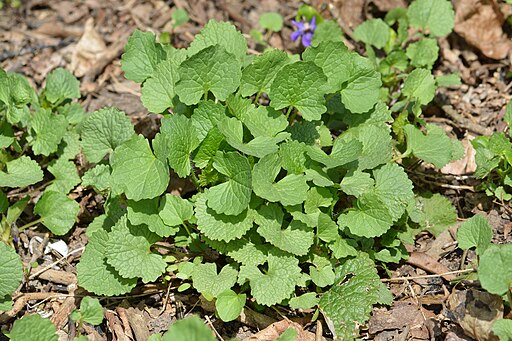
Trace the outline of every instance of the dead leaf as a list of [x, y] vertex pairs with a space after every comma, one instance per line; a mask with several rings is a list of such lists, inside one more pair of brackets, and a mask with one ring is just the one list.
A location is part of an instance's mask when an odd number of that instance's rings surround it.
[[471, 142], [475, 137], [471, 135], [467, 135], [461, 140], [464, 150], [464, 156], [462, 159], [451, 162], [445, 166], [441, 169], [441, 173], [445, 174], [458, 175], [462, 175], [474, 173], [476, 169], [476, 163], [475, 158], [476, 152], [471, 143]]
[[512, 43], [502, 29], [505, 18], [495, 0], [455, 0], [454, 5], [456, 14], [455, 19], [455, 32], [461, 36], [470, 44], [476, 47], [486, 56], [490, 58], [499, 60], [505, 58], [510, 52], [512, 48]]
[[472, 337], [479, 341], [493, 341], [499, 339], [491, 333], [492, 326], [495, 321], [503, 318], [503, 301], [500, 296], [491, 294], [473, 289], [453, 292], [448, 299], [446, 308], [443, 313], [446, 316], [451, 320], [458, 323], [467, 335]]
[[88, 70], [92, 69], [103, 56], [106, 53], [107, 47], [102, 37], [94, 28], [94, 18], [89, 18], [85, 25], [84, 32], [77, 45], [72, 56], [71, 65], [71, 69], [75, 76], [80, 77], [84, 76]]
[[449, 281], [450, 281], [456, 278], [453, 274], [445, 274], [451, 270], [444, 265], [440, 263], [434, 258], [422, 252], [412, 252], [407, 262], [408, 263], [415, 266], [432, 273], [442, 275], [442, 277]]
[[304, 330], [301, 325], [292, 321], [286, 319], [274, 323], [262, 330], [256, 334], [243, 340], [246, 341], [272, 341], [276, 339], [289, 328], [293, 328], [297, 331], [297, 335], [295, 341], [325, 341], [325, 338], [316, 339], [314, 334], [308, 331]]
[[375, 4], [375, 5], [379, 10], [383, 12], [387, 12], [395, 8], [399, 7], [403, 7], [403, 8], [407, 7], [407, 3], [403, 0], [371, 0], [370, 2]]
[[369, 334], [375, 334], [384, 330], [400, 330], [407, 326], [412, 326], [417, 324], [421, 325], [423, 322], [423, 317], [417, 305], [411, 302], [398, 301], [394, 303], [393, 308], [387, 311], [375, 310], [374, 311], [369, 321]]

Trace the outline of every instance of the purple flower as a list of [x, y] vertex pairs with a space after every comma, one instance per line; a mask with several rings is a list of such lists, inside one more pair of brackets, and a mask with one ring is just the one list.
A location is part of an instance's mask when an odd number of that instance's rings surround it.
[[293, 20], [291, 21], [293, 25], [297, 28], [291, 35], [292, 41], [296, 41], [299, 37], [302, 37], [302, 45], [306, 47], [311, 46], [312, 37], [314, 32], [316, 28], [316, 18], [314, 15], [309, 23], [304, 17], [302, 21], [297, 22]]

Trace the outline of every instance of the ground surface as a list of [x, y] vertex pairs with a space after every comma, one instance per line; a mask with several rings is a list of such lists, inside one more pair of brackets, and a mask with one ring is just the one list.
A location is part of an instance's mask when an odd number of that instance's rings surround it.
[[[38, 90], [47, 74], [56, 67], [64, 66], [81, 79], [82, 105], [90, 112], [106, 106], [115, 106], [129, 114], [139, 133], [152, 137], [158, 125], [158, 118], [149, 116], [140, 102], [138, 85], [123, 78], [119, 59], [128, 35], [136, 28], [157, 33], [171, 32], [172, 44], [181, 47], [187, 46], [208, 19], [229, 20], [248, 36], [251, 29], [258, 28], [258, 18], [263, 12], [276, 11], [286, 19], [282, 33], [268, 37], [271, 46], [297, 52], [301, 48], [289, 39], [292, 28], [288, 21], [295, 16], [300, 1], [256, 0], [237, 1], [179, 0], [172, 1], [112, 0], [58, 1], [26, 0], [20, 9], [5, 9], [0, 16], [0, 66], [5, 70], [24, 74]], [[509, 205], [491, 199], [476, 190], [479, 182], [470, 175], [475, 169], [474, 155], [468, 142], [476, 136], [507, 129], [502, 122], [505, 106], [511, 97], [511, 84], [506, 75], [511, 72], [510, 36], [501, 19], [510, 14], [510, 7], [490, 1], [483, 4], [475, 0], [453, 1], [457, 9], [457, 31], [441, 41], [441, 56], [435, 67], [435, 73], [459, 72], [464, 85], [439, 92], [435, 103], [427, 109], [426, 120], [440, 125], [453, 136], [458, 137], [467, 147], [466, 158], [439, 171], [419, 167], [410, 174], [417, 188], [443, 193], [451, 199], [457, 209], [460, 222], [476, 213], [486, 214], [494, 229], [493, 242], [503, 243], [512, 242], [511, 209]], [[449, 284], [450, 276], [422, 278], [428, 274], [440, 274], [465, 268], [475, 256], [472, 252], [465, 254], [455, 246], [456, 225], [436, 238], [426, 234], [419, 235], [416, 244], [409, 250], [413, 256], [407, 262], [391, 270], [393, 277], [421, 276], [415, 280], [388, 283], [396, 299], [393, 307], [376, 309], [368, 326], [362, 332], [362, 337], [377, 340], [472, 340], [468, 332], [490, 321], [465, 321], [455, 308], [467, 300], [474, 300], [472, 289], [467, 283]], [[222, 323], [192, 289], [179, 295], [173, 288], [146, 285], [123, 297], [105, 299], [102, 303], [107, 308], [106, 319], [99, 328], [86, 327], [86, 332], [98, 340], [144, 339], [145, 335], [165, 330], [172, 321], [191, 313], [199, 313], [222, 339], [271, 340], [274, 330], [284, 330], [290, 323], [312, 332], [310, 340], [314, 340], [314, 332], [322, 326], [310, 322], [312, 312], [294, 312], [284, 309], [264, 311], [245, 318], [243, 322]], [[76, 298], [82, 294], [76, 287], [75, 267], [81, 252], [76, 252], [43, 275], [31, 277], [15, 300], [19, 317], [25, 312], [42, 312], [51, 318], [63, 336], [76, 332], [68, 329], [68, 315], [75, 308]], [[319, 9], [324, 16], [333, 18], [343, 27], [347, 45], [363, 51], [351, 38], [352, 29], [366, 19], [376, 16], [395, 6], [404, 4], [404, 0], [336, 0], [330, 1], [313, 0], [309, 3]], [[22, 233], [19, 249], [25, 262], [38, 261], [43, 266], [61, 258], [56, 252], [42, 253], [45, 243], [56, 242], [41, 227]], [[103, 199], [76, 189], [75, 196], [80, 199], [83, 211], [78, 228], [63, 240], [71, 250], [78, 250], [86, 244], [84, 228], [98, 213]], [[170, 21], [175, 8], [185, 9], [192, 19], [173, 31]], [[0, 315], [0, 326], [7, 329], [13, 321]], [[290, 318], [270, 330], [264, 328], [283, 317]], [[464, 6], [478, 10], [469, 16]], [[479, 297], [488, 306], [490, 297]], [[253, 41], [249, 48], [258, 49]], [[255, 334], [264, 329], [266, 333]]]

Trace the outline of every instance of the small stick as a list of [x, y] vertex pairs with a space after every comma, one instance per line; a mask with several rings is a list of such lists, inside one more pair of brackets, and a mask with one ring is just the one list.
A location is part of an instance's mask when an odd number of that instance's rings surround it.
[[473, 272], [476, 270], [470, 269], [465, 269], [463, 270], [459, 270], [447, 272], [439, 274], [425, 275], [414, 276], [404, 277], [398, 277], [386, 279], [381, 279], [381, 282], [405, 281], [417, 279], [433, 278], [442, 277], [447, 275], [458, 274]]
[[71, 255], [79, 252], [84, 250], [85, 248], [86, 247], [82, 247], [77, 249], [76, 249], [68, 253], [67, 256], [63, 257], [62, 257], [56, 261], [44, 267], [44, 268], [29, 276], [29, 279], [32, 279], [38, 276], [42, 273], [46, 271], [54, 266], [59, 263], [66, 259]]
[[224, 341], [224, 340], [220, 334], [218, 332], [211, 321], [208, 315], [205, 315], [205, 318], [207, 322], [210, 327], [214, 332], [218, 338], [219, 340]]

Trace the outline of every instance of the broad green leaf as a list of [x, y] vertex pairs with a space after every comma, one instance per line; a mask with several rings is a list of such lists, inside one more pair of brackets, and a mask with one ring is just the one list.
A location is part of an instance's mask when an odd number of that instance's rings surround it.
[[329, 286], [333, 284], [335, 279], [335, 274], [331, 265], [328, 264], [323, 266], [318, 267], [310, 266], [309, 269], [309, 273], [313, 283], [319, 287], [324, 287]]
[[61, 192], [65, 194], [69, 193], [70, 190], [80, 183], [80, 178], [78, 174], [77, 169], [74, 163], [65, 159], [59, 158], [56, 162], [49, 166], [48, 165], [48, 170], [55, 178], [50, 186], [46, 187], [48, 191], [52, 191]]
[[61, 115], [53, 115], [50, 110], [41, 108], [33, 114], [31, 122], [31, 127], [35, 134], [32, 144], [32, 149], [34, 154], [48, 156], [57, 151], [59, 144], [66, 133], [68, 123], [65, 117]]
[[476, 247], [476, 253], [481, 256], [485, 251], [491, 244], [492, 236], [492, 228], [487, 219], [480, 215], [476, 215], [471, 218], [462, 224], [457, 231], [457, 236], [458, 246], [462, 249], [466, 250], [472, 247]]
[[267, 256], [266, 251], [271, 247], [267, 244], [261, 244], [261, 237], [257, 236], [255, 243], [246, 238], [233, 240], [228, 243], [223, 241], [211, 240], [205, 237], [206, 243], [219, 252], [228, 256], [237, 262], [243, 265], [259, 265], [265, 263]]
[[0, 300], [5, 296], [10, 296], [13, 292], [17, 290], [23, 278], [23, 266], [20, 257], [16, 252], [16, 250], [10, 247], [3, 242], [0, 242]]
[[80, 209], [79, 203], [69, 198], [64, 193], [51, 191], [47, 190], [39, 200], [34, 208], [34, 213], [38, 214], [43, 219], [42, 224], [46, 226], [51, 232], [57, 235], [65, 235], [73, 226]]
[[[512, 125], [512, 100], [510, 100], [507, 105], [506, 108], [505, 114], [503, 119], [507, 124], [509, 127], [509, 129]], [[510, 131], [509, 134], [510, 136]]]
[[295, 255], [300, 256], [307, 254], [313, 242], [314, 235], [311, 228], [309, 228], [304, 224], [298, 221], [293, 221], [284, 229], [281, 228], [283, 224], [284, 213], [278, 204], [269, 204], [258, 209], [255, 221], [258, 226], [257, 232], [268, 242], [280, 249]]
[[46, 98], [49, 102], [54, 104], [59, 103], [67, 99], [72, 99], [80, 97], [80, 84], [78, 80], [67, 70], [63, 68], [57, 68], [48, 74], [43, 92]]
[[376, 194], [364, 194], [358, 198], [355, 208], [350, 209], [339, 217], [338, 222], [339, 226], [347, 226], [351, 233], [357, 236], [369, 238], [380, 236], [386, 232], [391, 226], [393, 222], [393, 218], [386, 205]]
[[248, 49], [246, 41], [243, 35], [237, 30], [235, 26], [227, 22], [219, 22], [211, 19], [203, 28], [200, 33], [196, 35], [188, 50], [189, 55], [194, 55], [200, 51], [205, 49], [211, 46], [218, 45], [222, 46], [227, 52], [235, 56], [241, 65], [245, 58]]
[[349, 163], [359, 159], [363, 151], [363, 144], [353, 136], [347, 135], [341, 135], [334, 141], [330, 156], [328, 155], [319, 148], [315, 147], [311, 147], [307, 149], [307, 155], [314, 160], [323, 164], [328, 168], [335, 168]]
[[321, 116], [326, 110], [324, 97], [327, 83], [327, 79], [322, 70], [312, 62], [295, 62], [295, 63], [284, 66], [277, 74], [270, 88], [269, 96], [271, 100], [270, 105], [277, 110], [287, 107], [295, 107], [301, 114], [304, 119], [308, 121], [319, 120]]
[[9, 338], [13, 341], [57, 341], [58, 337], [56, 328], [50, 320], [42, 317], [38, 313], [27, 315], [14, 322], [11, 332], [9, 334]]
[[205, 138], [200, 144], [194, 153], [193, 160], [196, 166], [202, 169], [206, 167], [216, 154], [219, 150], [224, 142], [224, 136], [217, 127], [213, 127], [208, 133]]
[[189, 176], [192, 169], [190, 158], [190, 154], [199, 144], [196, 130], [193, 125], [192, 120], [182, 115], [173, 115], [163, 119], [162, 120], [161, 134], [164, 136], [169, 147], [169, 152], [166, 156], [168, 159], [169, 166], [182, 178]]
[[491, 136], [480, 136], [471, 141], [472, 144], [476, 151], [475, 162], [476, 160], [477, 168], [474, 175], [478, 178], [483, 178], [499, 166], [503, 158], [504, 154], [511, 153], [511, 149], [512, 145], [506, 136], [502, 133], [495, 133]]
[[415, 207], [418, 213], [411, 212], [408, 207], [410, 218], [415, 222], [420, 224], [421, 228], [430, 232], [436, 236], [438, 235], [452, 225], [457, 221], [457, 214], [455, 209], [449, 199], [437, 193], [427, 197], [417, 197]]
[[157, 197], [152, 199], [145, 199], [138, 201], [129, 200], [127, 208], [127, 217], [131, 224], [136, 225], [148, 225], [149, 230], [163, 237], [167, 237], [176, 233], [178, 229], [164, 223], [164, 222], [160, 215], [161, 209], [160, 198]]
[[69, 160], [75, 159], [80, 152], [80, 135], [74, 130], [68, 130], [63, 137], [57, 152], [60, 157], [61, 158]]
[[417, 68], [410, 73], [404, 83], [402, 91], [404, 95], [408, 97], [418, 101], [420, 104], [425, 105], [431, 102], [434, 97], [435, 93], [436, 87], [435, 81], [430, 71], [422, 68]]
[[237, 215], [241, 213], [249, 207], [252, 191], [252, 185], [251, 166], [247, 158], [235, 152], [230, 152], [226, 153], [218, 153], [214, 158], [213, 167], [222, 174], [227, 177], [227, 181], [215, 186], [211, 187], [206, 195], [208, 200], [206, 204], [218, 214], [233, 215]]
[[213, 333], [203, 322], [200, 318], [195, 315], [184, 319], [176, 321], [171, 325], [169, 329], [163, 336], [161, 340], [164, 341], [174, 341], [178, 340], [197, 341], [217, 341]]
[[272, 12], [268, 12], [261, 15], [259, 21], [260, 26], [265, 29], [275, 32], [277, 32], [281, 31], [283, 24], [283, 17], [278, 13]]
[[359, 171], [355, 171], [349, 175], [344, 177], [340, 184], [340, 189], [347, 194], [357, 197], [368, 191], [368, 190], [374, 186], [374, 181], [371, 177], [369, 173]]
[[245, 97], [258, 93], [268, 93], [275, 77], [277, 73], [284, 66], [291, 63], [291, 59], [286, 52], [276, 49], [267, 49], [264, 53], [254, 58], [251, 64], [243, 70], [240, 88], [241, 95]]
[[37, 103], [38, 99], [34, 90], [26, 78], [25, 78], [19, 74], [11, 73], [6, 73], [0, 68], [0, 103], [3, 102], [6, 108], [6, 118], [8, 122], [14, 125], [20, 122], [25, 126], [29, 117], [29, 112], [26, 105], [30, 103]]
[[319, 300], [316, 293], [314, 292], [309, 292], [300, 296], [292, 298], [289, 302], [290, 308], [295, 309], [302, 309], [304, 310], [313, 308], [318, 304]]
[[391, 163], [385, 165], [380, 168], [373, 171], [373, 176], [375, 180], [375, 186], [372, 192], [388, 209], [393, 221], [397, 221], [402, 216], [410, 202], [414, 200], [413, 186], [411, 181], [403, 169], [395, 163]]
[[65, 116], [67, 120], [70, 125], [79, 125], [85, 118], [85, 112], [84, 108], [79, 104], [81, 103], [66, 103], [65, 105], [61, 106], [58, 107], [57, 110], [59, 114]]
[[214, 263], [206, 263], [204, 264], [199, 264], [194, 267], [192, 274], [193, 287], [207, 298], [216, 298], [219, 294], [231, 288], [236, 284], [238, 272], [232, 265], [225, 265], [217, 275], [217, 265]]
[[195, 213], [197, 220], [197, 227], [205, 236], [213, 240], [223, 240], [228, 242], [241, 237], [253, 226], [254, 216], [254, 212], [250, 208], [235, 216], [231, 215], [218, 214], [212, 209], [207, 206], [208, 195], [208, 191], [207, 190], [196, 198], [195, 209]]
[[284, 169], [290, 173], [295, 174], [301, 174], [305, 172], [307, 168], [306, 163], [307, 161], [305, 153], [306, 151], [306, 147], [304, 143], [295, 140], [291, 140], [280, 144], [279, 149], [279, 157], [281, 160], [281, 165]]
[[209, 101], [201, 101], [198, 105], [194, 110], [192, 117], [191, 115], [192, 124], [195, 128], [197, 137], [201, 143], [205, 139], [212, 128], [216, 127], [218, 123], [225, 115], [226, 108], [222, 104], [218, 103], [208, 100]]
[[[436, 83], [438, 87], [449, 87], [458, 86], [462, 84], [460, 76], [458, 73], [453, 73], [449, 74], [436, 76]], [[506, 122], [506, 118], [504, 118], [505, 120]]]
[[154, 72], [144, 83], [141, 89], [141, 101], [148, 110], [149, 112], [158, 113], [164, 112], [167, 109], [173, 107], [173, 100], [176, 94], [175, 91], [175, 85], [178, 80], [178, 66], [175, 61], [168, 59], [156, 65]]
[[454, 11], [450, 1], [446, 0], [414, 0], [408, 8], [407, 14], [411, 26], [427, 31], [434, 37], [443, 37], [449, 34], [452, 30], [454, 26]]
[[148, 231], [146, 226], [133, 226], [129, 224], [125, 218], [121, 218], [108, 235], [108, 240], [106, 244], [106, 249], [107, 263], [113, 266], [119, 273], [122, 277], [129, 278], [141, 277], [144, 283], [155, 281], [165, 270], [166, 264], [161, 255], [157, 254], [151, 252], [150, 247], [159, 237]]
[[374, 263], [366, 254], [360, 254], [355, 259], [351, 259], [345, 262], [340, 268], [336, 269], [336, 280], [334, 285], [321, 298], [319, 302], [319, 306], [322, 312], [329, 322], [328, 323], [332, 324], [336, 333], [335, 338], [342, 340], [353, 340], [359, 336], [359, 326], [364, 325], [369, 318], [373, 305], [378, 303], [391, 304], [393, 299], [391, 294], [381, 282]]
[[155, 42], [155, 37], [153, 33], [149, 32], [143, 32], [136, 29], [129, 38], [125, 47], [125, 51], [121, 59], [121, 68], [124, 72], [127, 79], [140, 83], [152, 75], [158, 64], [166, 58], [166, 53], [161, 44]]
[[410, 153], [419, 158], [439, 168], [441, 168], [453, 160], [455, 160], [455, 157], [461, 155], [456, 155], [458, 148], [457, 144], [461, 142], [455, 142], [446, 135], [442, 128], [432, 124], [426, 124], [427, 134], [425, 135], [418, 129], [411, 125], [406, 125], [404, 128], [404, 132], [406, 136], [407, 144], [407, 149], [406, 153]]
[[43, 180], [43, 173], [40, 167], [37, 162], [31, 159], [27, 156], [21, 156], [20, 158], [10, 161], [6, 163], [6, 167], [7, 171], [5, 173], [4, 171], [0, 172], [0, 187], [25, 187], [36, 183]]
[[246, 294], [238, 294], [233, 291], [229, 289], [223, 292], [217, 296], [217, 300], [215, 302], [216, 312], [222, 321], [227, 322], [234, 320], [240, 315], [245, 305], [246, 299]]
[[110, 265], [106, 261], [106, 256], [108, 236], [106, 230], [98, 230], [90, 235], [88, 243], [84, 252], [81, 257], [80, 261], [76, 267], [77, 271], [78, 284], [83, 288], [98, 295], [113, 296], [123, 294], [128, 292], [136, 286], [137, 278], [127, 278], [121, 277], [117, 271]]
[[372, 169], [391, 160], [392, 148], [390, 129], [386, 124], [380, 123], [382, 124], [365, 123], [354, 128], [351, 128], [344, 133], [349, 136], [343, 137], [348, 140], [352, 137], [358, 139], [362, 144], [362, 149], [361, 154], [357, 157], [356, 164], [358, 170]]
[[333, 193], [331, 190], [325, 188], [319, 187], [313, 187], [308, 191], [306, 199], [304, 203], [304, 210], [307, 214], [314, 213], [319, 211], [321, 207], [330, 207], [337, 197]]
[[511, 340], [512, 338], [512, 320], [508, 319], [502, 319], [495, 322], [494, 321], [492, 328], [492, 332], [500, 338], [500, 340]]
[[338, 42], [342, 41], [343, 37], [343, 33], [339, 25], [333, 20], [325, 20], [318, 24], [312, 39], [312, 46], [316, 47], [323, 42]]
[[243, 283], [249, 280], [251, 292], [257, 303], [269, 306], [279, 303], [286, 299], [290, 298], [293, 293], [301, 275], [301, 270], [298, 264], [298, 259], [292, 257], [269, 254], [267, 262], [269, 267], [266, 273], [262, 273], [259, 268], [254, 265], [245, 265], [241, 266], [239, 276], [239, 283]]
[[125, 113], [115, 108], [106, 108], [96, 111], [86, 118], [81, 127], [81, 135], [83, 152], [89, 162], [96, 163], [102, 160], [105, 155], [113, 151], [117, 147], [131, 138], [134, 134], [133, 126]]
[[98, 191], [102, 192], [108, 190], [111, 186], [111, 175], [110, 166], [105, 164], [99, 164], [85, 172], [82, 177], [82, 181], [81, 185], [84, 187], [92, 186]]
[[[420, 40], [409, 45], [406, 52], [407, 55], [411, 61], [411, 64], [416, 67], [426, 67], [430, 70], [438, 57], [439, 49], [436, 39], [425, 38]], [[436, 78], [436, 82], [439, 83]]]
[[483, 289], [492, 294], [505, 295], [512, 287], [512, 244], [504, 244], [500, 245], [492, 245], [481, 255], [478, 270], [478, 276]]
[[125, 193], [128, 199], [137, 200], [153, 198], [160, 195], [166, 190], [169, 180], [169, 169], [165, 162], [157, 158], [152, 152], [148, 141], [141, 135], [137, 135], [116, 148], [112, 156], [112, 174], [111, 176], [113, 189], [118, 193]]
[[234, 55], [228, 52], [220, 45], [214, 45], [204, 49], [193, 55], [183, 62], [178, 69], [180, 79], [176, 85], [175, 89], [181, 101], [187, 105], [197, 104], [203, 96], [205, 96], [211, 91], [216, 99], [224, 101], [231, 94], [237, 89], [240, 83], [241, 73], [239, 62]]
[[350, 239], [343, 239], [338, 235], [336, 239], [333, 243], [328, 246], [331, 251], [333, 256], [337, 259], [343, 259], [350, 256], [357, 256], [358, 252], [356, 248], [358, 248], [357, 241]]
[[284, 206], [301, 204], [306, 198], [309, 187], [307, 183], [304, 175], [290, 174], [275, 183], [274, 182], [281, 169], [281, 161], [277, 152], [266, 156], [260, 160], [253, 168], [253, 176], [252, 181], [254, 193], [262, 198], [272, 202], [281, 202]]
[[243, 142], [243, 124], [236, 118], [227, 118], [227, 117], [218, 122], [218, 129], [225, 137], [228, 144], [246, 154], [261, 158], [278, 150], [277, 144], [290, 136], [290, 134], [285, 132], [278, 133], [275, 137], [265, 136], [259, 136], [246, 143]]
[[159, 215], [162, 220], [166, 225], [171, 226], [177, 226], [182, 224], [186, 221], [190, 220], [193, 216], [193, 207], [191, 203], [187, 200], [175, 195], [167, 194], [161, 199], [159, 213]]
[[353, 33], [354, 39], [374, 46], [380, 49], [384, 48], [389, 38], [389, 33], [390, 27], [381, 19], [371, 19], [365, 21], [355, 29]]
[[96, 326], [101, 324], [103, 320], [103, 308], [97, 298], [93, 298], [88, 295], [81, 300], [79, 314], [80, 320]]
[[0, 148], [8, 148], [15, 140], [13, 128], [11, 124], [6, 120], [2, 120], [2, 122], [0, 122]]
[[338, 239], [338, 225], [333, 221], [329, 215], [324, 213], [320, 212], [318, 216], [317, 229], [317, 237], [325, 242], [329, 242], [334, 241]]

